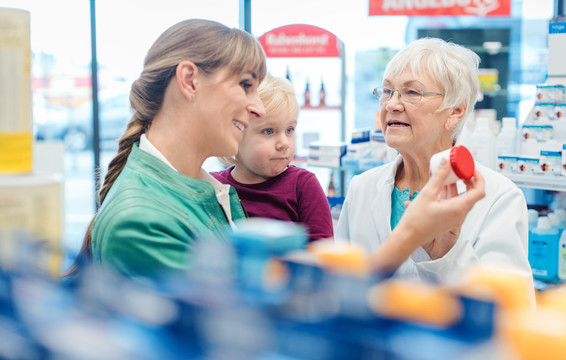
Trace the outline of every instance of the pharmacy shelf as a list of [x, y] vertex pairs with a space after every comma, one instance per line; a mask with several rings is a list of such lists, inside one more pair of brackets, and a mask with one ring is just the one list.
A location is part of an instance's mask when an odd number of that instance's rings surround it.
[[372, 168], [361, 168], [342, 166], [331, 166], [319, 165], [306, 162], [304, 163], [305, 168], [306, 167], [315, 167], [332, 169], [333, 170], [344, 171], [363, 172], [370, 169]]
[[299, 108], [302, 110], [338, 110], [342, 111], [343, 109], [343, 107], [339, 105], [331, 106], [333, 105], [327, 106], [329, 105], [317, 106], [307, 106], [303, 105]]
[[523, 187], [546, 190], [557, 191], [566, 191], [566, 177], [562, 178], [559, 178], [541, 175], [540, 176], [532, 175], [508, 174], [504, 174], [518, 186]]

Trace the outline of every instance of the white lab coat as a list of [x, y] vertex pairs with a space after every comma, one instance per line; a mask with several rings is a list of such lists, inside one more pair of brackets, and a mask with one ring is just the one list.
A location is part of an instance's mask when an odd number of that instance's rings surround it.
[[[455, 285], [468, 270], [478, 263], [488, 265], [505, 266], [520, 272], [532, 283], [532, 273], [528, 259], [528, 218], [526, 201], [522, 192], [516, 185], [504, 176], [476, 162], [476, 167], [485, 179], [486, 196], [475, 204], [463, 224], [459, 238], [451, 250], [443, 258], [432, 260], [422, 248], [417, 249], [411, 256], [396, 272], [395, 276]], [[391, 198], [396, 172], [403, 159], [399, 155], [394, 161], [367, 171], [352, 178], [335, 232], [335, 238], [350, 241], [362, 245], [369, 254], [379, 248], [391, 234]], [[534, 305], [534, 286], [532, 293], [527, 294], [530, 302]]]

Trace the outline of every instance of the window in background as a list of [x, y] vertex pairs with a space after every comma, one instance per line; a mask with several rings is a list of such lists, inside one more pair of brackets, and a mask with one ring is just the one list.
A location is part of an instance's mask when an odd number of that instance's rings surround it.
[[[64, 242], [68, 260], [72, 260], [79, 249], [85, 232], [95, 211], [94, 162], [92, 128], [90, 0], [0, 0], [0, 7], [12, 7], [30, 11], [31, 29], [34, 131], [37, 140], [63, 142], [65, 150], [63, 155], [65, 186], [65, 217]], [[199, 0], [123, 1], [96, 0], [99, 101], [99, 126], [101, 141], [101, 172], [102, 180], [110, 160], [115, 156], [118, 141], [130, 117], [129, 90], [132, 81], [139, 75], [146, 51], [161, 32], [178, 21], [193, 17], [205, 18], [218, 21], [232, 27], [238, 27], [239, 15], [238, 1], [224, 0], [205, 2]]]
[[101, 181], [103, 180], [109, 162], [116, 154], [118, 147], [118, 140], [124, 131], [131, 115], [129, 107], [129, 92], [132, 82], [137, 79], [142, 69], [145, 55], [148, 49], [162, 32], [173, 24], [188, 18], [203, 18], [217, 21], [231, 27], [239, 27], [239, 2], [231, 0], [202, 1], [194, 0], [185, 1], [173, 0], [154, 1], [150, 0], [138, 1], [132, 7], [132, 2], [104, 0], [96, 0], [98, 68], [101, 148]]

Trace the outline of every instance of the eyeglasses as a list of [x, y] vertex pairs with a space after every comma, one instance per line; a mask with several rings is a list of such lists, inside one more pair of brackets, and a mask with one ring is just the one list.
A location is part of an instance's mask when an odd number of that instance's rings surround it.
[[400, 97], [401, 101], [409, 103], [413, 103], [420, 102], [424, 96], [445, 96], [441, 93], [423, 91], [418, 88], [414, 87], [402, 87], [401, 89], [395, 90], [385, 87], [378, 87], [373, 90], [373, 94], [376, 99], [382, 103], [388, 102], [392, 98], [393, 94], [397, 91]]

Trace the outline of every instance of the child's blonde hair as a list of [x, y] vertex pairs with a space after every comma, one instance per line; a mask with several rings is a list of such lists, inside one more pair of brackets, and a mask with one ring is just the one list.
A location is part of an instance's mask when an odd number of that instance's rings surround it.
[[[270, 114], [276, 113], [282, 110], [286, 110], [290, 117], [298, 118], [299, 104], [296, 97], [293, 85], [286, 79], [277, 77], [267, 74], [258, 87], [258, 93], [263, 104], [266, 110], [266, 116], [270, 116]], [[238, 155], [231, 157], [225, 157], [219, 158], [220, 162], [226, 166], [234, 165], [238, 163]]]

